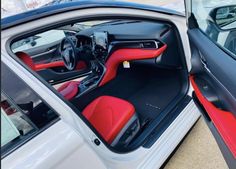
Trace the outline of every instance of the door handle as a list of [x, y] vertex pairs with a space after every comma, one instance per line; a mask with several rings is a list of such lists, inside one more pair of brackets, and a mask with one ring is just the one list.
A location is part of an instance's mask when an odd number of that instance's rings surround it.
[[207, 60], [206, 62], [205, 58], [201, 57], [200, 60], [203, 65], [203, 66], [207, 71], [211, 73], [210, 69], [208, 67]]
[[40, 56], [49, 54], [56, 51], [56, 48], [51, 48], [53, 49], [48, 48], [46, 51], [32, 56], [32, 58], [35, 58]]
[[203, 65], [207, 65], [207, 62], [205, 58], [199, 50], [200, 58], [200, 59]]
[[205, 60], [201, 58], [200, 59], [200, 60], [204, 67], [207, 67], [207, 63], [206, 60]]
[[53, 52], [57, 49], [55, 48], [49, 48], [48, 47], [47, 52], [51, 53], [49, 52]]

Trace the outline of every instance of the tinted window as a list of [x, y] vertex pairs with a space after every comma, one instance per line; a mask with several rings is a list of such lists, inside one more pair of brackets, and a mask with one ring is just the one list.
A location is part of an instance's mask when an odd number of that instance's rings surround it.
[[55, 122], [58, 116], [31, 88], [21, 79], [4, 64], [2, 62], [1, 67], [1, 105], [1, 118], [4, 123], [1, 124], [1, 137], [3, 138], [1, 142], [2, 152], [2, 156], [8, 153], [12, 150], [31, 138], [40, 132], [54, 122]]

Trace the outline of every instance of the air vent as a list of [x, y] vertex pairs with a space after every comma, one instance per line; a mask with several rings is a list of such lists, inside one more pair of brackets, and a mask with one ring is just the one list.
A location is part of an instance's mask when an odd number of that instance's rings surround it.
[[154, 49], [158, 48], [158, 43], [154, 41], [149, 41], [147, 42], [143, 42], [142, 45], [143, 48], [149, 48], [147, 49], [154, 48]]

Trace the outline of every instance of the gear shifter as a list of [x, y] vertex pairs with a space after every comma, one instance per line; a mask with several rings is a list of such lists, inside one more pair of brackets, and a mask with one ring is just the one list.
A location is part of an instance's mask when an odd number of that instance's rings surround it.
[[98, 84], [99, 80], [101, 77], [103, 71], [103, 67], [101, 65], [98, 60], [94, 60], [92, 61], [91, 62], [91, 69], [92, 73], [82, 81], [81, 82], [81, 86], [80, 84], [81, 91], [84, 91], [92, 87], [93, 86]]
[[100, 74], [100, 70], [98, 66], [98, 63], [94, 63], [97, 61], [92, 61], [91, 64], [91, 69], [93, 74]]

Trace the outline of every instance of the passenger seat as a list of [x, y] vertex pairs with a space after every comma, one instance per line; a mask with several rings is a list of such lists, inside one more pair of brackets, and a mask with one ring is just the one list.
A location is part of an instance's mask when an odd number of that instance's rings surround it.
[[91, 124], [100, 134], [104, 139], [104, 140], [112, 146], [114, 146], [118, 144], [127, 145], [129, 144], [138, 132], [140, 128], [140, 125], [134, 106], [130, 103], [124, 100], [115, 97], [109, 96], [100, 96], [89, 104], [83, 111], [82, 113]]

